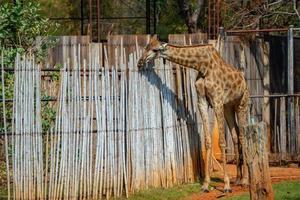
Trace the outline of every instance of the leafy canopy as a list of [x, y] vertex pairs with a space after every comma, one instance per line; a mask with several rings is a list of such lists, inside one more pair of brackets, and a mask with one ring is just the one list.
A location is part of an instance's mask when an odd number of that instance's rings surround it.
[[[37, 58], [42, 57], [43, 53], [49, 46], [53, 44], [54, 40], [53, 38], [46, 38], [45, 36], [55, 32], [57, 25], [51, 22], [46, 18], [42, 16], [40, 6], [37, 2], [30, 0], [23, 1], [21, 0], [16, 0], [13, 2], [7, 1], [0, 6], [0, 45], [4, 50], [5, 65], [11, 65], [17, 53], [22, 54], [28, 52], [37, 53]], [[40, 40], [36, 40], [38, 36], [40, 36]]]
[[[34, 53], [37, 61], [42, 61], [46, 57], [47, 49], [56, 43], [56, 38], [48, 36], [54, 33], [58, 27], [58, 25], [50, 21], [42, 15], [40, 4], [33, 0], [18, 0], [10, 1], [6, 1], [2, 1], [0, 7], [0, 59], [2, 54], [3, 54], [4, 67], [12, 67], [15, 58], [18, 52], [20, 54]], [[6, 99], [12, 99], [13, 95], [14, 77], [12, 73], [5, 73], [5, 88], [2, 88], [2, 84], [0, 84], [0, 99], [3, 99], [2, 94], [2, 90], [4, 90]], [[44, 115], [43, 124], [51, 123], [53, 120], [53, 110], [47, 105], [42, 108], [47, 111], [43, 112]], [[5, 116], [9, 119], [12, 119], [12, 103], [7, 101], [6, 106], [7, 111]], [[0, 132], [3, 128], [3, 120], [0, 123]], [[0, 116], [3, 116], [3, 110], [0, 108]], [[8, 129], [11, 129], [11, 123], [8, 124]]]

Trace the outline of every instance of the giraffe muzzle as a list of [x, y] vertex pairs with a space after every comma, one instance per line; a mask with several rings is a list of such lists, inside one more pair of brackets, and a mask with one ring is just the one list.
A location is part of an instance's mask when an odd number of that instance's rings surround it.
[[143, 67], [145, 63], [144, 61], [145, 60], [141, 58], [141, 60], [140, 58], [137, 64], [137, 66], [139, 69]]

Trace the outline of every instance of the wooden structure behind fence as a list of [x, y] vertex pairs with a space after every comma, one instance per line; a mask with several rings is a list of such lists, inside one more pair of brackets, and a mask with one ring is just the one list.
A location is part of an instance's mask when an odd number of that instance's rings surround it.
[[[272, 93], [269, 85], [277, 86], [276, 85], [280, 86], [284, 80], [270, 78], [272, 69], [274, 74], [274, 69], [278, 68], [274, 62], [278, 56], [285, 56], [278, 54], [274, 58], [274, 53], [271, 54], [270, 51], [277, 51], [272, 48], [282, 48], [282, 46], [277, 46], [273, 44], [271, 37], [264, 40], [260, 38], [249, 41], [245, 41], [235, 36], [226, 36], [222, 41], [220, 48], [220, 53], [227, 62], [243, 70], [245, 75], [250, 92], [251, 98], [251, 103], [250, 107], [251, 113], [251, 120], [256, 122], [261, 121], [265, 121], [267, 128], [267, 146], [269, 151], [270, 161], [278, 162], [283, 161], [299, 161], [300, 145], [300, 113], [299, 109], [300, 103], [300, 94]], [[288, 99], [290, 99], [294, 102], [293, 119], [288, 120]], [[232, 143], [229, 141], [229, 151], [233, 153]], [[289, 127], [290, 122], [294, 124], [295, 130], [290, 129]], [[293, 149], [292, 143], [296, 144]], [[287, 63], [282, 66], [286, 67]], [[230, 137], [229, 133], [226, 137]], [[281, 69], [280, 70], [285, 71], [285, 69]], [[291, 134], [293, 132], [297, 134]]]

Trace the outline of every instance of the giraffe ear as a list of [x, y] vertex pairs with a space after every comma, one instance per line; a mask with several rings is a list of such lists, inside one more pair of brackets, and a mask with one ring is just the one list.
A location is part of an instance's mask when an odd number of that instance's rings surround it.
[[152, 35], [150, 39], [150, 41], [158, 40], [157, 35]]
[[161, 43], [160, 48], [159, 46], [159, 50], [163, 51], [164, 50], [165, 50], [168, 44], [166, 43]]

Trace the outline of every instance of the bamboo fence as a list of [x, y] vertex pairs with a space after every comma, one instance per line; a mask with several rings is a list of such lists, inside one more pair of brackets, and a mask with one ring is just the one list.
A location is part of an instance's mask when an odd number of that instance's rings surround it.
[[[105, 47], [102, 55], [102, 44], [90, 44], [89, 49], [89, 62], [81, 59], [81, 46], [73, 46], [72, 61], [68, 59], [61, 70], [60, 85], [55, 126], [50, 133], [43, 135], [41, 131], [40, 106], [40, 90], [41, 80], [39, 67], [34, 64], [34, 59], [17, 57], [15, 69], [15, 87], [13, 131], [12, 144], [14, 150], [12, 154], [13, 198], [21, 199], [96, 199], [126, 196], [142, 189], [153, 187], [168, 187], [197, 180], [200, 174], [201, 160], [200, 120], [196, 106], [197, 102], [193, 79], [189, 79], [188, 75], [183, 76], [178, 67], [174, 72], [173, 66], [169, 63], [164, 64], [162, 60], [157, 60], [154, 67], [149, 65], [143, 72], [137, 69], [137, 61], [141, 54], [141, 49], [136, 44], [136, 51], [127, 56], [121, 41], [121, 46], [115, 49], [115, 57], [114, 66], [109, 65], [108, 52]], [[188, 83], [184, 89], [185, 94], [181, 91], [177, 98], [177, 92], [181, 90], [184, 82]]]
[[43, 141], [41, 131], [41, 115], [40, 92], [40, 72], [37, 65], [35, 63], [34, 58], [28, 58], [17, 56], [15, 66], [14, 94], [13, 111], [13, 119], [12, 156], [12, 168], [13, 190], [13, 199], [42, 199], [44, 196], [44, 178], [43, 169], [44, 171], [43, 162]]

